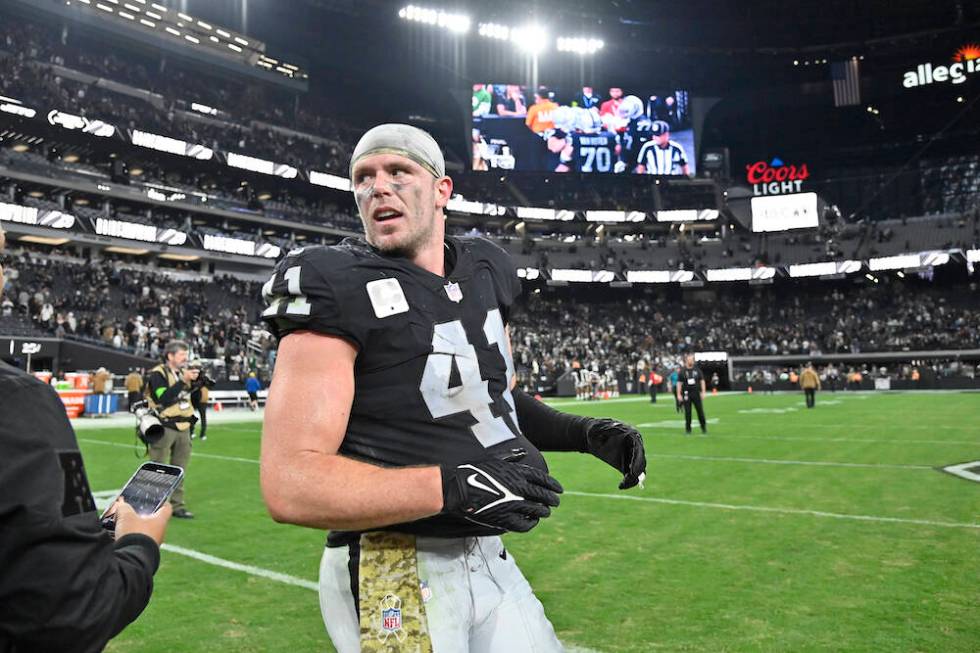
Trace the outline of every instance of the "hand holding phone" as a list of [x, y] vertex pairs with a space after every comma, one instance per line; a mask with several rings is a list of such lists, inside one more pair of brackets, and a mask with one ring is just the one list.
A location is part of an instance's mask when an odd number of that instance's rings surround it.
[[108, 510], [105, 517], [112, 518], [114, 526], [114, 537], [119, 538], [132, 533], [142, 533], [152, 538], [159, 546], [163, 541], [166, 528], [172, 515], [172, 506], [167, 502], [157, 511], [149, 515], [142, 515], [136, 512], [121, 496]]
[[160, 543], [171, 513], [168, 501], [171, 495], [183, 478], [183, 471], [180, 467], [158, 463], [148, 462], [140, 466], [124, 487], [119, 496], [101, 516], [101, 525], [111, 533], [121, 536], [133, 532], [140, 532], [148, 535]]

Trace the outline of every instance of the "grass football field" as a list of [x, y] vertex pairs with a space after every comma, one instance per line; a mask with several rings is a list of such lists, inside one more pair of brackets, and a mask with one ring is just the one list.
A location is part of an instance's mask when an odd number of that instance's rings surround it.
[[[836, 393], [822, 392], [813, 411], [804, 408], [802, 394], [731, 394], [706, 399], [710, 435], [686, 437], [669, 395], [655, 405], [635, 396], [600, 402], [556, 401], [555, 406], [572, 412], [615, 417], [641, 426], [649, 460], [646, 488], [619, 492], [617, 472], [587, 455], [548, 454], [552, 472], [567, 488], [559, 509], [529, 534], [506, 536], [506, 544], [535, 589], [559, 635], [568, 647], [604, 653], [662, 651], [869, 651], [980, 652], [980, 484], [942, 472], [938, 467], [980, 459], [980, 393]], [[266, 514], [258, 488], [259, 422], [212, 424], [207, 442], [196, 443], [186, 482], [188, 505], [198, 519], [171, 522], [153, 599], [143, 615], [108, 646], [110, 653], [271, 652], [333, 651], [319, 616], [315, 584], [324, 535], [316, 531], [276, 524]], [[136, 467], [132, 430], [88, 425], [77, 432], [94, 492], [118, 490]]]

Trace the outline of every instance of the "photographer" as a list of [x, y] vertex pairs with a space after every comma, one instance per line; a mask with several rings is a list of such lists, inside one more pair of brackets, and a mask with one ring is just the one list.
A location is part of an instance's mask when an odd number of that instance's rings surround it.
[[[188, 346], [184, 341], [172, 340], [164, 348], [165, 362], [153, 368], [148, 375], [146, 393], [147, 402], [164, 427], [162, 436], [148, 443], [150, 458], [153, 462], [172, 464], [187, 469], [191, 453], [191, 431], [196, 420], [191, 395], [197, 387], [200, 369], [188, 365]], [[183, 482], [172, 494], [173, 517], [190, 519], [195, 516], [185, 508]]]
[[198, 378], [192, 385], [191, 401], [194, 409], [198, 412], [201, 427], [199, 438], [202, 442], [206, 440], [208, 399], [209, 390], [215, 386], [216, 382], [211, 378], [207, 374], [199, 360], [194, 360], [189, 365], [191, 368], [200, 370]]
[[[20, 370], [0, 361], [0, 489], [0, 641], [0, 651], [97, 651], [141, 614], [151, 597], [154, 574], [159, 564], [159, 550], [170, 515], [169, 505], [148, 517], [140, 517], [126, 502], [115, 503], [116, 541], [101, 528], [76, 439], [60, 399], [52, 388]], [[0, 292], [3, 287], [3, 257], [0, 253]], [[4, 246], [4, 233], [0, 227], [0, 252]]]

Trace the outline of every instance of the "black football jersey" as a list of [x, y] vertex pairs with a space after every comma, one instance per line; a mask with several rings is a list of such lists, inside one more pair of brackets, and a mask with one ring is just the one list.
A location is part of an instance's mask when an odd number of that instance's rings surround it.
[[631, 121], [624, 136], [623, 159], [628, 164], [628, 168], [630, 172], [640, 163], [639, 156], [640, 151], [644, 145], [652, 139], [652, 121], [645, 116], [641, 116]]
[[[384, 256], [359, 238], [348, 238], [338, 245], [309, 247], [291, 252], [279, 264], [263, 290], [268, 306], [263, 315], [273, 333], [280, 339], [297, 330], [308, 330], [343, 337], [359, 348], [354, 371], [354, 397], [347, 429], [339, 453], [376, 465], [390, 467], [459, 463], [521, 447], [529, 452], [523, 462], [547, 470], [542, 455], [520, 432], [510, 385], [514, 370], [505, 332], [512, 306], [522, 289], [510, 256], [496, 245], [482, 238], [446, 237], [447, 278], [433, 274], [402, 258]], [[484, 535], [498, 532], [465, 520], [442, 515], [389, 528], [398, 531], [440, 537]], [[331, 534], [331, 542], [339, 542], [343, 535]]]
[[574, 134], [573, 139], [576, 169], [580, 172], [586, 173], [597, 172], [613, 172], [615, 160], [615, 147], [616, 143], [615, 134], [607, 132], [596, 134]]
[[701, 384], [704, 379], [703, 372], [696, 366], [690, 369], [683, 368], [679, 371], [677, 384], [681, 389], [682, 394], [685, 399], [689, 398], [695, 399], [700, 397]]

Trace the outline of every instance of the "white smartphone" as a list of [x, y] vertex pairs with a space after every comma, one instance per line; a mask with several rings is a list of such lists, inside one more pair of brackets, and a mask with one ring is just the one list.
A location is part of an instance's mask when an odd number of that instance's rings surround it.
[[[140, 466], [126, 484], [119, 495], [139, 514], [144, 515], [152, 514], [162, 507], [182, 480], [184, 471], [181, 467], [148, 461]], [[116, 500], [113, 500], [100, 519], [102, 527], [114, 534], [115, 528], [115, 515], [105, 515], [111, 509]]]

